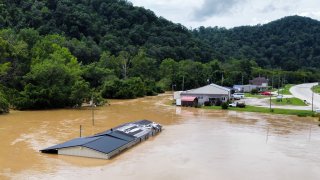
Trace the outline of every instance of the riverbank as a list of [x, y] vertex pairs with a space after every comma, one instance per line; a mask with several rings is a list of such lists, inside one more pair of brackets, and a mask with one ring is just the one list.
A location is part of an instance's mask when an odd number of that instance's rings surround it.
[[305, 104], [305, 102], [300, 99], [296, 98], [284, 98], [280, 101], [276, 99], [273, 98], [271, 101], [272, 101], [272, 104], [276, 105], [289, 106], [287, 105], [292, 106], [307, 106], [307, 104]]
[[[300, 117], [302, 117], [311, 116], [311, 117], [315, 116], [315, 113], [311, 111], [305, 110], [300, 110], [286, 109], [272, 108], [270, 111], [270, 108], [263, 107], [249, 106], [244, 107], [246, 108], [230, 107], [227, 110], [239, 111], [244, 112], [251, 112], [262, 113], [275, 114], [292, 115], [296, 115]], [[207, 109], [218, 110], [222, 110], [221, 106], [205, 106], [202, 108]]]
[[[291, 115], [295, 115], [301, 117], [308, 117], [306, 116], [314, 117], [315, 113], [310, 110], [299, 109], [279, 108], [279, 107], [283, 106], [287, 107], [288, 103], [286, 102], [281, 103], [276, 105], [276, 109], [274, 104], [272, 104], [272, 107], [271, 112], [269, 107], [263, 106], [258, 106], [248, 105], [247, 104], [245, 108], [233, 107], [227, 107], [229, 108], [225, 111], [230, 110], [244, 112], [252, 112], [261, 113], [276, 114]], [[298, 98], [298, 103], [294, 102], [294, 106], [292, 103], [288, 105], [292, 108], [299, 108], [303, 107], [308, 108], [305, 104], [302, 105]], [[222, 110], [221, 106], [203, 106], [202, 109]], [[171, 106], [175, 106], [173, 101], [172, 100], [168, 100], [165, 104]], [[274, 98], [272, 102], [277, 101]], [[259, 98], [258, 98], [256, 99], [263, 100]], [[265, 98], [263, 98], [267, 100], [269, 99]]]

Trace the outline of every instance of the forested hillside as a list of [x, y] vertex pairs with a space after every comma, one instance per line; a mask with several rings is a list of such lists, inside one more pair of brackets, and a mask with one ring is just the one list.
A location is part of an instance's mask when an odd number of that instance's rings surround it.
[[248, 83], [250, 78], [261, 75], [274, 79], [274, 84], [279, 85], [285, 83], [296, 83], [319, 80], [320, 56], [319, 42], [320, 34], [319, 21], [297, 16], [284, 18], [265, 25], [246, 27], [240, 27], [231, 29], [203, 27], [190, 31], [180, 24], [176, 24], [156, 15], [152, 11], [139, 7], [135, 7], [129, 2], [121, 0], [5, 0], [0, 2], [0, 113], [7, 112], [9, 106], [19, 109], [34, 109], [71, 107], [80, 105], [84, 101], [90, 100], [92, 96], [99, 102], [104, 98], [132, 98], [156, 94], [172, 88], [178, 90], [198, 87], [212, 82], [225, 86], [230, 86], [234, 84]]
[[77, 38], [80, 42], [69, 43], [69, 47], [73, 54], [82, 62], [87, 63], [98, 60], [101, 52], [106, 50], [116, 55], [122, 50], [133, 51], [138, 47], [143, 47], [148, 50], [147, 54], [159, 60], [162, 60], [168, 57], [179, 60], [183, 59], [206, 60], [211, 58], [212, 54], [210, 49], [205, 44], [194, 39], [191, 34], [184, 26], [173, 23], [163, 18], [158, 18], [152, 11], [139, 7], [134, 7], [131, 3], [124, 0], [16, 0], [12, 1], [6, 0], [0, 6], [0, 28], [5, 28], [9, 27], [17, 30], [31, 27], [35, 29], [42, 35], [57, 33], [65, 36], [69, 38]]
[[320, 68], [320, 22], [309, 18], [297, 16], [290, 16], [264, 25], [237, 27], [229, 30], [222, 28], [207, 28], [201, 27], [193, 31], [194, 35], [203, 41], [209, 43], [211, 48], [215, 50], [218, 54], [219, 59], [223, 60], [227, 60], [231, 58], [243, 58], [254, 59], [260, 67], [275, 68], [280, 67], [284, 69], [292, 71], [297, 70], [303, 67], [313, 67]]

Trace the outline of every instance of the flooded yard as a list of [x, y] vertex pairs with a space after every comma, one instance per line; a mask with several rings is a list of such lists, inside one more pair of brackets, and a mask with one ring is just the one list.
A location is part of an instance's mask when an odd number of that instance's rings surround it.
[[[0, 158], [0, 179], [155, 179], [291, 179], [320, 179], [320, 130], [317, 120], [313, 118], [301, 118], [293, 116], [274, 115], [240, 112], [176, 107], [167, 105], [172, 95], [166, 94], [155, 97], [149, 97], [132, 100], [117, 100], [111, 101], [111, 106], [97, 107], [94, 112], [95, 126], [92, 126], [92, 114], [91, 109], [73, 110], [27, 111], [13, 111], [9, 114], [0, 116], [0, 135], [1, 139]], [[83, 129], [82, 133], [85, 137], [127, 122], [141, 119], [149, 119], [163, 125], [164, 129], [160, 134], [132, 148], [110, 160], [105, 160], [46, 154], [41, 154], [39, 150], [74, 138], [79, 136], [79, 126], [82, 125]]]

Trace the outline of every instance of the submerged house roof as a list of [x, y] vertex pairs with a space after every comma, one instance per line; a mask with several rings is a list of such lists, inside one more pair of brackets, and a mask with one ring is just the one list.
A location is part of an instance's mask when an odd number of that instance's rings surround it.
[[[141, 120], [135, 122], [127, 123], [106, 131], [96, 134], [92, 136], [76, 138], [69, 141], [40, 150], [41, 152], [46, 153], [58, 154], [73, 155], [79, 156], [101, 158], [106, 159], [111, 157], [118, 153], [124, 149], [129, 147], [150, 136], [153, 135], [161, 130], [162, 126], [151, 121], [147, 120]], [[97, 153], [102, 153], [101, 155], [97, 155]]]
[[136, 137], [126, 134], [125, 134], [119, 131], [110, 131], [110, 130], [103, 133], [102, 133], [92, 136], [80, 138], [78, 138], [68, 141], [64, 143], [49, 147], [45, 149], [41, 150], [41, 152], [45, 152], [50, 153], [51, 150], [53, 152], [59, 149], [70, 147], [80, 146], [89, 148], [100, 152], [107, 153], [108, 153], [134, 140], [135, 138]]

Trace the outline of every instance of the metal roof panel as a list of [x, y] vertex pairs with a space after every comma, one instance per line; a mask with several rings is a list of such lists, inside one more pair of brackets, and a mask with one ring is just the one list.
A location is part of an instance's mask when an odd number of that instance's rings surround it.
[[135, 137], [129, 134], [119, 131], [113, 131], [109, 134], [107, 135], [114, 137], [130, 142], [134, 140], [135, 139], [136, 139]]
[[83, 145], [82, 146], [98, 151], [106, 154], [111, 152], [129, 143], [128, 141], [123, 140], [116, 138], [108, 136], [99, 136], [101, 137], [96, 140]]
[[99, 137], [87, 137], [83, 138], [79, 138], [73, 139], [69, 141], [53, 146], [49, 147], [45, 149], [39, 151], [46, 151], [51, 150], [64, 148], [69, 147], [80, 146], [82, 145], [90, 142], [99, 139]]

